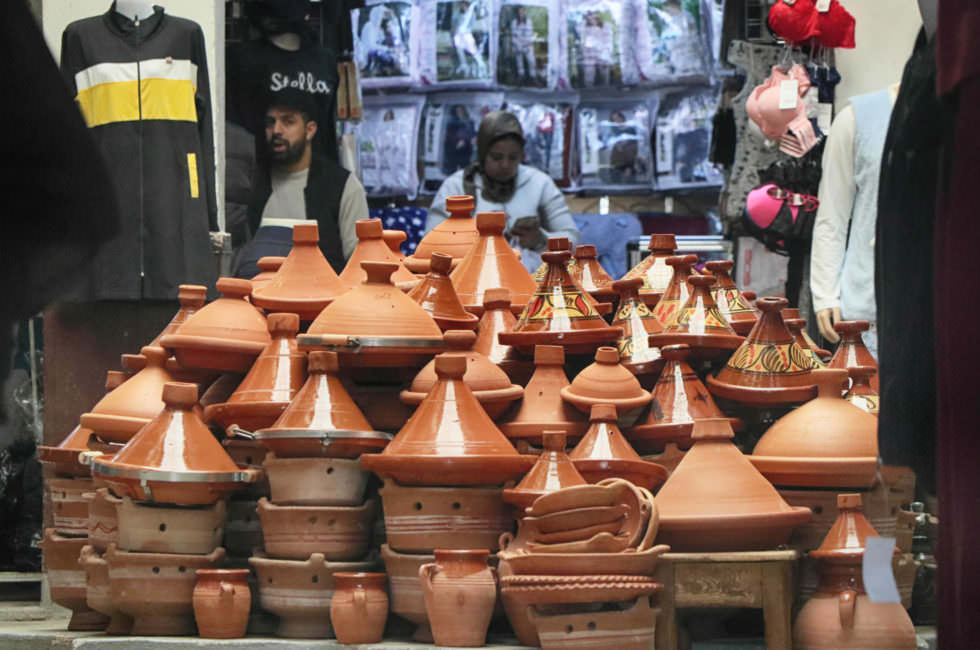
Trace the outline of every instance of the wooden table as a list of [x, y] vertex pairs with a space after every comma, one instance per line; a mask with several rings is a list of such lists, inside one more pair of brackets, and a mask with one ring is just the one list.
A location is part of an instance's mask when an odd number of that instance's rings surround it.
[[705, 553], [668, 553], [661, 556], [654, 578], [664, 586], [660, 601], [661, 614], [656, 627], [656, 650], [675, 650], [678, 646], [676, 610], [680, 608], [699, 607], [734, 607], [762, 609], [765, 622], [767, 649], [772, 650], [791, 650], [792, 644], [791, 611], [793, 600], [793, 571], [800, 554], [794, 550]]

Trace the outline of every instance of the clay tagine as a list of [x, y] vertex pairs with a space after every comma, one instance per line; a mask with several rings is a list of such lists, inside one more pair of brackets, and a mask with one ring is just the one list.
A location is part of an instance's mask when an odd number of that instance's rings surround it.
[[817, 369], [811, 373], [818, 386], [818, 396], [779, 419], [769, 428], [756, 445], [751, 458], [753, 463], [775, 486], [868, 488], [872, 486], [876, 477], [878, 451], [876, 418], [842, 398], [841, 389], [847, 379], [847, 371], [839, 369]]
[[510, 293], [511, 309], [519, 314], [535, 292], [537, 284], [530, 274], [513, 252], [503, 234], [506, 224], [506, 213], [499, 212], [478, 213], [475, 224], [479, 232], [479, 237], [452, 272], [451, 278], [460, 299], [467, 310], [480, 316], [487, 291], [497, 288], [506, 288]]
[[675, 236], [671, 234], [652, 234], [649, 239], [648, 246], [649, 254], [622, 278], [625, 279], [640, 278], [643, 283], [639, 291], [640, 298], [651, 306], [655, 305], [666, 290], [673, 275], [674, 268], [666, 264], [666, 259], [672, 256], [677, 247]]
[[[845, 369], [857, 366], [871, 366], [877, 370], [878, 366], [876, 359], [868, 350], [862, 339], [862, 333], [870, 328], [869, 322], [864, 320], [856, 321], [840, 321], [834, 324], [834, 328], [841, 336], [840, 344], [828, 364], [829, 368], [841, 368]], [[870, 384], [873, 390], [880, 391], [877, 374], [872, 377]]]
[[148, 345], [159, 347], [161, 338], [166, 335], [175, 333], [179, 326], [189, 317], [205, 305], [207, 294], [207, 287], [202, 285], [180, 284], [178, 290], [178, 301], [180, 306], [177, 312], [168, 324]]
[[436, 486], [489, 485], [499, 484], [524, 474], [534, 462], [534, 458], [520, 455], [496, 426], [463, 380], [467, 365], [466, 356], [438, 355], [435, 362], [437, 381], [410, 419], [382, 453], [362, 456], [361, 462], [364, 468], [403, 484]]
[[811, 368], [825, 368], [826, 366], [820, 358], [816, 351], [810, 346], [803, 334], [806, 320], [798, 318], [787, 318], [785, 314], [787, 310], [783, 310], [783, 319], [789, 331], [792, 333], [797, 344], [807, 355], [811, 359]]
[[394, 255], [399, 258], [400, 261], [404, 262], [405, 256], [401, 249], [401, 244], [407, 240], [407, 232], [395, 229], [384, 229], [382, 237], [386, 244]]
[[698, 259], [696, 255], [688, 255], [667, 257], [665, 263], [674, 270], [667, 287], [654, 308], [654, 314], [665, 328], [672, 325], [680, 309], [685, 303], [689, 295], [688, 279], [692, 274], [692, 270]]
[[566, 438], [565, 432], [553, 431], [545, 431], [542, 435], [544, 449], [533, 467], [516, 487], [503, 490], [503, 500], [515, 506], [522, 517], [524, 509], [530, 507], [539, 496], [575, 485], [587, 485], [586, 481], [565, 452]]
[[[827, 350], [819, 347], [806, 331], [805, 326], [805, 318], [801, 332], [809, 348], [814, 351], [821, 360], [825, 362], [831, 358], [832, 354]], [[801, 318], [800, 309], [787, 307], [782, 310], [783, 320]], [[750, 292], [743, 292], [744, 297], [752, 303], [755, 299], [755, 294]], [[751, 301], [749, 297], [751, 294]]]
[[749, 405], [760, 406], [804, 402], [812, 398], [816, 391], [810, 372], [811, 360], [796, 342], [782, 320], [780, 310], [788, 304], [784, 298], [764, 297], [757, 300], [756, 304], [762, 312], [761, 317], [744, 341], [716, 376], [708, 376], [706, 385], [714, 395]]
[[[573, 254], [573, 244], [567, 236], [548, 237], [547, 244], [547, 252], [554, 252], [567, 251], [570, 255], [569, 259], [563, 266], [568, 272], [568, 276], [576, 289], [583, 294], [585, 298], [592, 306], [598, 314], [604, 316], [612, 312], [612, 303], [599, 301], [583, 288], [571, 274], [573, 263], [571, 255]], [[544, 261], [532, 277], [539, 286], [546, 275], [549, 267], [548, 261]]]
[[264, 286], [272, 279], [281, 267], [286, 258], [282, 256], [266, 256], [259, 259], [256, 264], [260, 272], [251, 279], [253, 291], [257, 290]]
[[298, 351], [296, 340], [301, 318], [294, 313], [275, 313], [268, 316], [267, 321], [272, 340], [264, 350], [242, 382], [226, 402], [208, 406], [204, 412], [205, 421], [218, 422], [225, 428], [235, 425], [250, 432], [273, 424], [289, 404], [306, 379], [307, 364], [305, 355]]
[[669, 545], [677, 552], [706, 552], [772, 549], [787, 542], [794, 527], [810, 520], [812, 513], [807, 507], [790, 507], [765, 477], [760, 474], [732, 442], [733, 432], [727, 419], [696, 420], [692, 434], [693, 445], [657, 494], [657, 502], [660, 512], [660, 529], [658, 541]]
[[268, 312], [287, 312], [297, 314], [302, 321], [313, 321], [321, 310], [337, 297], [348, 290], [349, 286], [342, 281], [327, 261], [319, 247], [318, 225], [313, 222], [294, 225], [293, 230], [293, 246], [281, 267], [274, 277], [258, 289], [253, 286], [252, 303]]
[[874, 415], [878, 415], [879, 409], [879, 395], [870, 385], [871, 378], [877, 374], [877, 369], [869, 366], [855, 366], [848, 369], [848, 374], [851, 380], [851, 386], [845, 396], [846, 400], [865, 411]]
[[599, 303], [612, 302], [617, 297], [617, 293], [612, 286], [613, 280], [599, 263], [596, 249], [594, 245], [578, 245], [574, 250], [572, 261], [569, 267], [569, 272], [575, 282], [593, 297]]
[[516, 323], [516, 319], [511, 309], [510, 291], [503, 288], [491, 288], [484, 291], [483, 312], [478, 325], [478, 337], [473, 346], [473, 350], [483, 354], [506, 373], [514, 383], [525, 385], [534, 369], [533, 364], [522, 358], [512, 346], [501, 344], [496, 336], [501, 332], [510, 332]]
[[744, 336], [750, 332], [757, 319], [755, 311], [739, 290], [730, 275], [735, 263], [731, 260], [715, 260], [706, 262], [705, 266], [717, 281], [712, 288], [712, 295], [721, 313], [737, 334]]
[[164, 335], [161, 339], [161, 346], [173, 351], [179, 365], [188, 368], [198, 368], [226, 372], [245, 373], [270, 340], [265, 318], [260, 311], [247, 300], [252, 290], [252, 284], [247, 280], [232, 278], [219, 278], [216, 287], [223, 296], [192, 314], [173, 334]]
[[355, 225], [358, 242], [339, 278], [347, 286], [355, 287], [366, 281], [366, 271], [362, 266], [362, 262], [389, 262], [397, 265], [391, 276], [393, 284], [403, 290], [408, 290], [415, 286], [418, 280], [389, 248], [383, 239], [383, 227], [380, 219], [366, 219], [357, 221]]
[[537, 345], [534, 349], [535, 371], [524, 390], [524, 395], [518, 410], [499, 425], [502, 432], [510, 439], [525, 439], [535, 444], [541, 444], [543, 431], [563, 431], [569, 440], [578, 440], [588, 428], [588, 422], [583, 413], [561, 398], [560, 391], [570, 384], [564, 370], [565, 356], [564, 349], [560, 346]]
[[423, 237], [412, 256], [405, 258], [405, 266], [414, 273], [426, 273], [429, 269], [429, 263], [432, 253], [437, 252], [448, 254], [456, 260], [460, 260], [465, 257], [478, 237], [477, 225], [472, 216], [475, 205], [474, 197], [466, 195], [446, 197], [446, 210], [449, 216]]
[[667, 470], [660, 465], [642, 460], [620, 431], [616, 423], [617, 416], [615, 407], [609, 404], [596, 404], [591, 409], [589, 430], [569, 455], [578, 472], [590, 483], [596, 483], [607, 478], [623, 478], [636, 485], [653, 490], [667, 478]]
[[688, 298], [679, 309], [672, 324], [668, 325], [663, 332], [650, 336], [651, 344], [661, 347], [666, 345], [687, 343], [690, 347], [693, 358], [715, 358], [737, 348], [742, 344], [744, 338], [736, 334], [723, 315], [714, 301], [711, 290], [716, 281], [715, 276], [703, 275], [693, 275], [688, 278], [690, 293]]
[[[523, 388], [511, 382], [507, 374], [484, 355], [472, 349], [477, 337], [473, 332], [462, 330], [450, 330], [444, 334], [444, 340], [451, 350], [443, 355], [457, 356], [466, 358], [466, 371], [463, 380], [491, 418], [496, 418], [502, 414], [513, 401], [521, 398], [524, 392]], [[405, 404], [419, 405], [438, 380], [435, 369], [435, 359], [418, 373], [407, 390], [401, 392], [400, 398]], [[432, 255], [433, 267], [438, 263], [439, 252]]]
[[631, 424], [640, 411], [650, 400], [650, 393], [643, 389], [636, 377], [619, 363], [619, 354], [615, 347], [600, 347], [596, 353], [594, 363], [582, 370], [568, 386], [561, 389], [561, 396], [581, 411], [588, 413], [594, 404], [610, 404], [615, 407], [623, 420]]
[[623, 334], [617, 343], [621, 364], [636, 375], [650, 375], [659, 373], [664, 363], [660, 349], [650, 343], [650, 335], [662, 332], [664, 328], [653, 314], [649, 306], [640, 299], [638, 292], [643, 282], [640, 277], [618, 280], [612, 284], [613, 289], [619, 293], [619, 304], [611, 325], [623, 328]]
[[93, 451], [104, 453], [114, 453], [122, 446], [105, 443], [97, 438], [92, 430], [79, 425], [75, 427], [63, 441], [56, 446], [43, 445], [38, 447], [38, 459], [57, 476], [82, 478], [91, 476], [91, 469], [89, 465], [81, 462], [80, 454]]
[[449, 275], [452, 260], [450, 256], [436, 251], [430, 258], [430, 271], [408, 295], [422, 306], [424, 310], [430, 314], [443, 331], [457, 329], [475, 329], [478, 323], [478, 317], [466, 311], [457, 294]]

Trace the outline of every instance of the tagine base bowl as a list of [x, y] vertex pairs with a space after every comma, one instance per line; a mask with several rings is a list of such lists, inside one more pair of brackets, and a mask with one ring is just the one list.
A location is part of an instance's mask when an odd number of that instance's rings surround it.
[[361, 457], [362, 467], [374, 472], [383, 478], [391, 479], [403, 485], [452, 486], [482, 485], [487, 486], [500, 485], [511, 480], [518, 480], [529, 471], [537, 460], [535, 455], [496, 456], [474, 455], [459, 457], [443, 457], [423, 455], [396, 455], [373, 454]]

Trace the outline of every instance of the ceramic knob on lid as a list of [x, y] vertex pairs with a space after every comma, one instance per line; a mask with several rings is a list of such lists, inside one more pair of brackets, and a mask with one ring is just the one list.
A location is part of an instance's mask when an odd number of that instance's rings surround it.
[[110, 370], [106, 374], [105, 389], [107, 393], [113, 390], [123, 383], [128, 377], [127, 372]]
[[452, 379], [461, 380], [466, 372], [467, 362], [465, 356], [457, 356], [442, 354], [435, 358], [434, 366], [438, 379]]
[[198, 388], [197, 384], [187, 383], [170, 382], [164, 385], [162, 395], [163, 401], [168, 408], [180, 410], [190, 410], [197, 404], [198, 396]]
[[[264, 256], [257, 261], [257, 266], [262, 273], [269, 272], [273, 273], [279, 270], [286, 258], [283, 256]], [[254, 277], [253, 279], [253, 286], [254, 284]]]
[[510, 291], [505, 288], [493, 288], [485, 291], [483, 303], [484, 309], [506, 309], [510, 307]]

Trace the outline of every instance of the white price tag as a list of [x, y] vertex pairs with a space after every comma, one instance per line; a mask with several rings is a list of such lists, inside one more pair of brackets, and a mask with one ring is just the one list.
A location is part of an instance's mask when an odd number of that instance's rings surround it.
[[831, 3], [831, 0], [817, 0], [816, 7], [818, 12], [825, 13], [829, 11]]
[[866, 592], [871, 602], [900, 603], [901, 601], [893, 573], [892, 564], [895, 548], [895, 539], [888, 537], [867, 537], [865, 544], [862, 566], [862, 576]]
[[780, 110], [787, 109], [792, 109], [796, 108], [799, 97], [799, 82], [795, 79], [780, 81], [779, 94], [779, 100], [778, 107]]
[[832, 123], [833, 109], [833, 105], [830, 103], [819, 103], [817, 106], [817, 124], [819, 128], [825, 135], [829, 135]]

